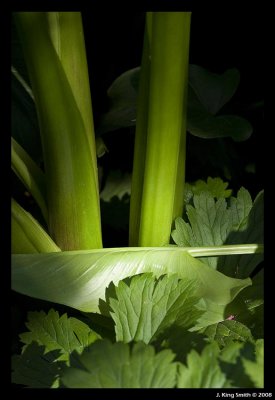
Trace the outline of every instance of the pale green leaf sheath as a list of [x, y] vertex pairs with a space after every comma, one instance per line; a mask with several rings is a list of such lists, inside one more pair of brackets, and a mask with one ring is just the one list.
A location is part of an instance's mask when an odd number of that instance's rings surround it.
[[[78, 99], [76, 84], [71, 82], [72, 72], [64, 68], [50, 38], [48, 31], [48, 22], [44, 13], [25, 12], [16, 14], [20, 36], [36, 102], [41, 132], [46, 174], [50, 234], [62, 250], [102, 248], [97, 173], [95, 165], [95, 147], [92, 140], [88, 138], [92, 128], [90, 120], [90, 130], [87, 131], [87, 117], [82, 108], [83, 100]], [[73, 53], [78, 50], [74, 46], [70, 48]], [[83, 95], [86, 99], [87, 87]], [[75, 71], [81, 77], [81, 71]], [[83, 86], [87, 85], [86, 79]]]
[[219, 305], [219, 311], [207, 321], [207, 325], [223, 320], [223, 314], [225, 305], [232, 301], [237, 294], [245, 287], [251, 284], [251, 279], [242, 280], [230, 278], [216, 271], [188, 254], [187, 249], [172, 247], [148, 248], [105, 249], [90, 251], [63, 252], [58, 254], [47, 254], [13, 255], [12, 262], [12, 288], [21, 293], [38, 298], [67, 305], [88, 312], [97, 312], [99, 298], [105, 299], [105, 289], [112, 281], [116, 283], [124, 278], [145, 272], [152, 272], [156, 277], [166, 273], [177, 273], [180, 278], [196, 279], [196, 289], [193, 295]]
[[[161, 246], [169, 243], [172, 222], [174, 217], [181, 215], [182, 211], [181, 199], [183, 198], [182, 187], [184, 183], [185, 143], [186, 104], [190, 22], [191, 13], [182, 12], [155, 12], [153, 16], [152, 27], [151, 56], [147, 142], [144, 172], [144, 178], [140, 217], [139, 246]], [[180, 184], [181, 190], [177, 189]]]

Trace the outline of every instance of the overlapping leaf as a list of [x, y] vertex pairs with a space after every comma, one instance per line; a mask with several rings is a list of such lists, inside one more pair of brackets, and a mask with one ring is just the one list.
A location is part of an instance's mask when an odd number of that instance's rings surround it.
[[76, 251], [42, 254], [12, 255], [12, 288], [21, 293], [34, 297], [63, 304], [88, 312], [97, 312], [99, 298], [105, 299], [105, 290], [112, 280], [115, 284], [126, 277], [146, 272], [152, 272], [156, 277], [166, 273], [171, 274], [177, 273], [180, 278], [194, 279], [196, 283], [195, 295], [220, 306], [219, 312], [212, 318], [210, 323], [214, 323], [223, 319], [223, 313], [225, 305], [232, 301], [237, 294], [245, 287], [250, 285], [250, 279], [240, 280], [227, 277], [192, 257], [183, 249], [176, 247], [165, 247], [161, 248], [145, 248], [107, 249], [88, 251]]
[[252, 286], [246, 288], [240, 293], [236, 297], [225, 309], [225, 316], [234, 315], [238, 321], [246, 325], [251, 331], [253, 335], [256, 339], [262, 338], [264, 333], [263, 331], [264, 311], [264, 305], [263, 307], [264, 299], [264, 292], [263, 294], [264, 287], [263, 280], [264, 272], [262, 268], [261, 271], [254, 276], [252, 280]]
[[174, 324], [178, 326], [188, 328], [194, 325], [197, 319], [202, 314], [196, 307], [198, 299], [195, 295], [195, 290], [196, 282], [187, 279], [179, 280], [178, 276], [165, 276], [161, 277], [157, 280], [150, 274], [142, 274], [131, 279], [129, 285], [122, 280], [115, 289], [116, 294], [116, 298], [109, 298], [109, 302], [111, 309], [111, 316], [115, 322], [116, 338], [117, 341], [129, 342], [133, 340], [148, 343], [155, 337], [159, 335], [163, 330], [167, 329]]
[[254, 341], [250, 330], [243, 324], [235, 320], [225, 320], [223, 321], [209, 326], [204, 330], [204, 334], [208, 336], [211, 341], [216, 341], [221, 347], [226, 345], [228, 343], [235, 341], [243, 342], [248, 341]]
[[[203, 191], [193, 196], [193, 205], [187, 203], [186, 210], [189, 222], [185, 222], [183, 219], [179, 218], [175, 221], [175, 229], [172, 233], [173, 239], [178, 246], [208, 246], [228, 244], [263, 243], [263, 192], [259, 193], [252, 206], [252, 201], [248, 191], [241, 187], [236, 198], [231, 197], [228, 207], [226, 200], [222, 197], [215, 200], [213, 195], [208, 191]], [[217, 268], [222, 272], [230, 276], [244, 277], [248, 276], [262, 259], [262, 255], [253, 255], [249, 256], [243, 255], [232, 257], [209, 257], [201, 260], [213, 268]]]
[[25, 350], [20, 356], [16, 355], [12, 357], [12, 382], [18, 384], [33, 388], [54, 388], [59, 387], [59, 377], [61, 369], [61, 363], [56, 361], [60, 355], [60, 350], [55, 350], [45, 353], [45, 347], [33, 342]]
[[37, 312], [28, 312], [28, 321], [26, 325], [30, 332], [22, 333], [20, 336], [21, 341], [27, 345], [34, 341], [40, 345], [44, 345], [46, 351], [60, 350], [61, 354], [58, 359], [67, 361], [69, 358], [69, 354], [75, 351], [81, 353], [86, 346], [98, 339], [99, 336], [94, 332], [83, 322], [75, 318], [68, 318], [66, 314], [64, 314], [59, 318], [59, 313], [51, 309], [47, 315], [43, 311]]
[[170, 350], [164, 350], [156, 354], [154, 348], [141, 342], [134, 344], [132, 349], [129, 344], [117, 343], [113, 344], [105, 340], [96, 342], [85, 350], [81, 355], [75, 355], [78, 361], [78, 368], [74, 367], [65, 368], [61, 378], [64, 385], [70, 388], [173, 388], [176, 382], [177, 364], [173, 363], [174, 355]]
[[227, 381], [225, 374], [221, 371], [218, 360], [219, 350], [217, 343], [213, 343], [205, 346], [201, 354], [198, 354], [195, 350], [191, 350], [187, 357], [187, 366], [180, 364], [179, 371], [178, 381], [177, 386], [179, 388], [221, 388], [230, 387]]

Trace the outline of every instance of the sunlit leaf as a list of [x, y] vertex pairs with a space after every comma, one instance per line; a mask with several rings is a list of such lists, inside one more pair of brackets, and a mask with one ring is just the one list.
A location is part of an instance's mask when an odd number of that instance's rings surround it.
[[179, 326], [187, 328], [194, 325], [201, 312], [195, 307], [198, 300], [194, 295], [195, 291], [196, 282], [187, 279], [179, 280], [177, 275], [169, 277], [165, 276], [155, 279], [152, 274], [144, 274], [132, 278], [129, 284], [121, 280], [115, 290], [116, 294], [115, 298], [109, 298], [109, 302], [111, 309], [111, 315], [115, 323], [116, 337], [117, 341], [129, 342], [133, 340], [148, 343], [155, 337], [157, 337], [164, 330], [175, 324]]
[[245, 287], [250, 285], [250, 279], [240, 280], [230, 278], [214, 270], [188, 254], [185, 250], [175, 247], [161, 248], [122, 248], [87, 251], [77, 251], [46, 254], [13, 255], [12, 264], [12, 288], [21, 293], [34, 297], [67, 305], [88, 312], [98, 312], [98, 301], [105, 298], [105, 289], [112, 281], [116, 283], [124, 278], [145, 272], [151, 272], [157, 277], [166, 273], [172, 274], [177, 273], [180, 278], [194, 279], [197, 284], [194, 295], [216, 303], [221, 308], [212, 322], [213, 323], [223, 320], [223, 313], [225, 305], [232, 301], [235, 296]]

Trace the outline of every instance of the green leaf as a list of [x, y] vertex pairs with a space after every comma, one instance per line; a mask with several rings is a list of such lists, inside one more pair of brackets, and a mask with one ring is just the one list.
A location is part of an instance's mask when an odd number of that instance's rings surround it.
[[97, 130], [97, 134], [101, 134], [124, 127], [134, 126], [136, 123], [136, 112], [137, 92], [137, 88], [139, 79], [140, 67], [129, 70], [120, 75], [112, 84], [108, 90], [108, 96], [110, 100], [110, 110], [102, 116]]
[[251, 379], [254, 383], [256, 388], [263, 388], [264, 386], [264, 343], [263, 339], [256, 341], [256, 361], [252, 361], [244, 358], [243, 362], [244, 368], [247, 374]]
[[116, 294], [116, 298], [109, 298], [109, 302], [111, 309], [111, 316], [115, 322], [116, 340], [118, 341], [129, 342], [133, 340], [148, 343], [160, 334], [164, 330], [175, 324], [182, 327], [189, 327], [194, 325], [201, 312], [196, 309], [196, 304], [198, 299], [195, 295], [196, 282], [186, 279], [181, 280], [176, 276], [163, 276], [156, 280], [152, 274], [144, 274], [132, 278], [129, 284], [121, 280], [115, 290]]
[[63, 363], [55, 361], [59, 358], [60, 352], [59, 350], [55, 350], [45, 353], [45, 347], [32, 342], [20, 356], [16, 355], [12, 357], [12, 383], [18, 384], [33, 388], [55, 388], [59, 387], [59, 375], [61, 370], [61, 366]]
[[190, 64], [189, 69], [189, 84], [195, 92], [197, 97], [208, 112], [214, 115], [230, 100], [236, 91], [240, 80], [240, 75], [238, 69], [229, 69], [222, 74], [215, 74], [197, 65]]
[[264, 319], [263, 310], [264, 295], [263, 291], [264, 287], [263, 280], [264, 272], [262, 268], [261, 271], [254, 276], [252, 280], [252, 286], [246, 288], [240, 293], [236, 297], [225, 309], [225, 315], [234, 315], [238, 321], [246, 325], [252, 331], [253, 337], [258, 338], [263, 338], [263, 323]]
[[230, 197], [232, 193], [232, 189], [227, 189], [228, 185], [228, 183], [223, 181], [222, 179], [218, 177], [216, 178], [208, 177], [206, 182], [202, 180], [197, 180], [195, 183], [191, 184], [185, 183], [185, 193], [186, 203], [189, 203], [189, 201], [193, 196], [194, 194], [198, 194], [202, 192], [208, 192], [212, 195], [211, 196], [218, 199], [219, 198], [226, 198]]
[[203, 333], [208, 336], [211, 341], [216, 341], [221, 347], [233, 341], [239, 341], [243, 342], [248, 341], [254, 341], [250, 330], [246, 326], [239, 322], [235, 320], [225, 320], [223, 321], [209, 326], [205, 329]]
[[131, 191], [131, 175], [127, 173], [122, 173], [122, 172], [118, 170], [115, 170], [111, 171], [107, 178], [106, 184], [105, 184], [104, 188], [100, 194], [100, 198], [106, 202], [111, 200], [112, 198], [116, 196], [121, 200], [125, 194], [126, 194], [130, 195]]
[[180, 364], [179, 368], [179, 372], [177, 386], [179, 388], [219, 388], [230, 387], [227, 381], [225, 374], [221, 371], [218, 360], [219, 351], [219, 347], [216, 343], [212, 343], [205, 346], [201, 354], [198, 354], [195, 350], [191, 350], [187, 357], [187, 366]]
[[[225, 244], [258, 243], [262, 243], [262, 223], [261, 219], [263, 210], [263, 192], [260, 193], [255, 200], [253, 206], [249, 192], [242, 187], [237, 194], [237, 198], [231, 197], [229, 206], [224, 198], [219, 198], [215, 200], [213, 195], [208, 191], [199, 192], [193, 196], [193, 205], [189, 204], [186, 205], [186, 211], [189, 222], [185, 222], [182, 218], [177, 218], [175, 222], [175, 229], [172, 233], [172, 238], [178, 246], [219, 246]], [[202, 261], [226, 274], [231, 276], [246, 277], [250, 274], [262, 258], [262, 255], [254, 255], [243, 255], [232, 257], [210, 257], [202, 259]], [[242, 269], [238, 267], [241, 261]]]
[[27, 212], [12, 198], [12, 205], [11, 209], [12, 213], [12, 221], [11, 225], [12, 229], [12, 253], [16, 254], [35, 253], [56, 252], [60, 252], [59, 248], [53, 241], [50, 237], [38, 222], [33, 218], [31, 214]]
[[[220, 355], [220, 366], [222, 370], [226, 375], [232, 387], [239, 388], [244, 388], [263, 387], [263, 354], [260, 353], [263, 345], [263, 341], [257, 341], [256, 344], [250, 342], [240, 343], [229, 343], [223, 350]], [[257, 352], [257, 346], [259, 347], [258, 352], [258, 359], [255, 361], [255, 355]]]
[[193, 279], [197, 281], [195, 296], [202, 297], [207, 301], [211, 301], [221, 306], [221, 310], [216, 314], [212, 323], [218, 322], [223, 319], [224, 306], [230, 302], [242, 289], [250, 284], [250, 279], [238, 280], [228, 277], [216, 271], [189, 255], [185, 249], [174, 247], [161, 248], [122, 248], [82, 251], [63, 252], [47, 254], [12, 255], [12, 288], [17, 291], [26, 295], [70, 306], [88, 312], [97, 312], [99, 298], [105, 299], [105, 290], [112, 280], [115, 284], [124, 278], [145, 272], [152, 272], [156, 277], [166, 273], [171, 274], [177, 273], [180, 278]]
[[78, 359], [79, 364], [78, 368], [69, 367], [64, 369], [61, 379], [65, 386], [71, 388], [174, 388], [176, 381], [177, 364], [173, 363], [174, 355], [170, 350], [164, 350], [156, 354], [153, 347], [140, 342], [135, 344], [131, 349], [129, 344], [118, 343], [112, 344], [108, 341], [98, 341], [85, 350], [81, 355], [74, 356]]
[[40, 169], [25, 151], [12, 137], [12, 152], [11, 154], [12, 168], [15, 173], [35, 199], [39, 205], [46, 222], [48, 217], [48, 212], [46, 202], [46, 185], [44, 173]]
[[188, 112], [187, 129], [192, 135], [208, 139], [212, 138], [231, 137], [235, 141], [240, 141], [248, 139], [252, 133], [253, 129], [250, 123], [243, 118], [233, 115], [215, 115], [232, 96], [237, 88], [239, 80], [238, 71], [234, 69], [226, 71], [223, 75], [213, 74], [198, 66], [192, 65], [190, 71], [188, 97]]
[[[250, 205], [248, 204], [249, 200], [247, 193], [243, 189], [241, 197], [239, 190], [237, 200], [231, 197], [231, 216], [232, 220], [235, 224], [228, 236], [225, 244], [248, 243], [263, 243], [264, 229], [264, 191], [259, 192], [254, 201], [252, 207], [249, 212]], [[263, 254], [256, 254], [254, 255], [234, 256], [230, 259], [227, 257], [220, 257], [218, 261], [217, 269], [221, 272], [229, 276], [243, 278], [249, 276], [263, 259]]]
[[207, 343], [207, 337], [199, 332], [192, 332], [183, 327], [174, 324], [163, 331], [154, 341], [154, 345], [160, 348], [168, 348], [172, 350], [176, 355], [175, 360], [186, 364], [187, 354], [193, 349], [197, 351], [197, 352], [201, 352]]
[[51, 309], [47, 315], [44, 311], [36, 312], [28, 312], [28, 321], [26, 325], [30, 332], [20, 334], [20, 338], [22, 342], [28, 345], [33, 341], [45, 346], [45, 351], [60, 350], [61, 356], [57, 359], [67, 361], [69, 358], [69, 354], [75, 350], [79, 353], [81, 353], [85, 347], [97, 340], [99, 336], [89, 328], [86, 324], [79, 320], [74, 318], [68, 318], [66, 314], [63, 314], [60, 318], [58, 312]]

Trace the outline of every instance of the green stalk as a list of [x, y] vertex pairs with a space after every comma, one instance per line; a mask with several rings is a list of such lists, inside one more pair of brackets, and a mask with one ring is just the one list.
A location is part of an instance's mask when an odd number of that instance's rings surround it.
[[48, 213], [47, 206], [45, 200], [46, 197], [45, 178], [44, 174], [36, 164], [20, 145], [11, 137], [11, 163], [12, 169], [27, 189], [33, 196], [40, 208], [43, 216], [46, 222], [48, 218]]
[[148, 99], [149, 89], [150, 67], [150, 62], [149, 57], [150, 53], [149, 48], [149, 38], [152, 33], [148, 31], [152, 29], [152, 13], [147, 13], [144, 37], [144, 41], [140, 76], [137, 106], [137, 113], [135, 139], [134, 152], [134, 157], [132, 178], [130, 210], [129, 231], [129, 245], [134, 246], [138, 245], [140, 218], [141, 206], [144, 176], [147, 135], [148, 111], [149, 97]]
[[[96, 158], [95, 153], [94, 139], [88, 139], [89, 135], [85, 125], [93, 126], [92, 119], [88, 122], [89, 116], [83, 117], [81, 108], [87, 94], [83, 93], [83, 99], [79, 100], [77, 85], [71, 84], [73, 72], [68, 73], [68, 78], [61, 63], [48, 32], [48, 24], [45, 13], [34, 12], [17, 13], [17, 22], [37, 108], [40, 126], [45, 166], [48, 202], [49, 222], [49, 229], [52, 237], [62, 250], [92, 249], [102, 247], [99, 201], [97, 173], [95, 162]], [[74, 48], [75, 43], [72, 39], [71, 46], [71, 51], [77, 58], [77, 49]], [[74, 72], [82, 76], [81, 61], [79, 65], [80, 70]], [[90, 97], [88, 96], [87, 101], [89, 106]], [[84, 65], [84, 76], [87, 72]], [[60, 24], [60, 31], [64, 25]]]
[[60, 250], [41, 226], [32, 216], [31, 214], [27, 212], [12, 198], [11, 211], [12, 220], [11, 225], [11, 233], [12, 253], [15, 254], [39, 253], [52, 252], [56, 252]]
[[76, 102], [81, 114], [85, 128], [85, 132], [89, 143], [91, 155], [93, 163], [93, 170], [95, 173], [95, 180], [98, 185], [97, 162], [95, 148], [96, 149], [91, 97], [90, 94], [90, 87], [84, 37], [81, 12], [46, 12], [49, 32], [52, 42], [62, 65], [73, 93]]
[[185, 136], [187, 87], [190, 23], [191, 13], [183, 12], [155, 12], [153, 16], [149, 101], [148, 129], [144, 180], [140, 219], [139, 246], [162, 246], [169, 243], [172, 222], [174, 217], [182, 214], [182, 203], [179, 199], [179, 194], [184, 190], [176, 188], [179, 182], [182, 187], [184, 183], [185, 147]]

